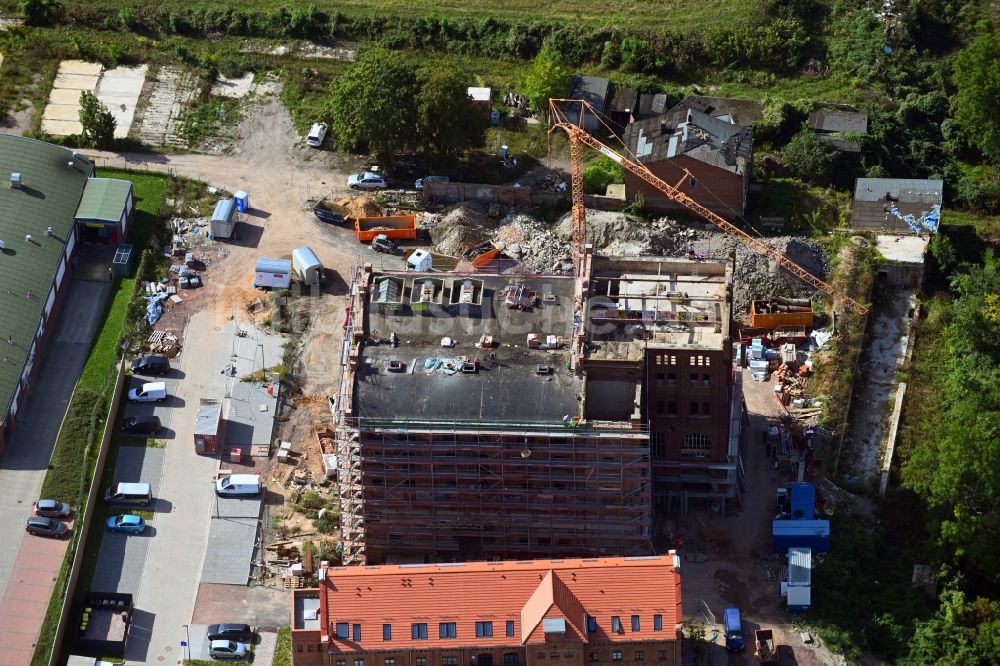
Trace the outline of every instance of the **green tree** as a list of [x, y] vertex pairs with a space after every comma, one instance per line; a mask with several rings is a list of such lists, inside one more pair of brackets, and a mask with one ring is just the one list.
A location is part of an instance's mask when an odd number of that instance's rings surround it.
[[82, 137], [83, 141], [86, 145], [104, 149], [109, 148], [113, 145], [116, 126], [116, 120], [104, 104], [92, 93], [88, 91], [82, 91], [80, 98], [79, 120], [83, 128]]
[[955, 276], [951, 286], [957, 296], [950, 309], [951, 319], [945, 330], [945, 361], [938, 387], [940, 410], [934, 419], [931, 437], [915, 447], [903, 470], [904, 483], [923, 497], [943, 515], [938, 528], [940, 541], [951, 548], [967, 567], [977, 570], [995, 582], [1000, 581], [1000, 260], [988, 251], [982, 264]]
[[358, 59], [336, 82], [329, 99], [328, 114], [333, 119], [332, 134], [338, 145], [349, 150], [368, 149], [383, 158], [389, 158], [396, 149], [412, 146], [415, 142], [414, 129], [416, 122], [416, 75], [414, 66], [401, 54], [383, 49], [373, 49], [362, 54]]
[[20, 10], [25, 19], [26, 23], [30, 25], [41, 26], [48, 25], [55, 22], [64, 10], [62, 3], [57, 0], [22, 0], [20, 4]]
[[624, 183], [624, 169], [620, 164], [602, 155], [598, 160], [586, 166], [582, 173], [585, 193], [602, 195], [606, 193], [608, 185], [615, 183]]
[[489, 122], [488, 110], [473, 104], [467, 92], [470, 76], [465, 70], [454, 64], [441, 63], [431, 66], [421, 67], [417, 72], [417, 89], [416, 102], [417, 132], [420, 144], [443, 154], [455, 154], [472, 147], [478, 147], [483, 144], [485, 132]]
[[929, 245], [930, 252], [934, 259], [939, 271], [945, 275], [949, 275], [956, 264], [957, 258], [954, 246], [948, 237], [942, 233], [937, 233], [931, 239]]
[[780, 160], [793, 175], [803, 180], [814, 182], [827, 182], [830, 178], [832, 166], [838, 152], [828, 143], [817, 136], [815, 132], [804, 126], [780, 152]]
[[980, 596], [970, 601], [962, 591], [950, 586], [942, 592], [940, 608], [932, 618], [917, 623], [908, 655], [897, 662], [902, 666], [921, 666], [925, 664], [976, 666], [995, 663], [996, 654], [1000, 654], [1000, 603]]
[[1000, 120], [996, 113], [996, 100], [1000, 99], [1000, 38], [992, 34], [983, 34], [962, 51], [955, 60], [953, 77], [957, 92], [953, 101], [955, 118], [963, 129], [969, 141], [994, 163], [1000, 163]]
[[525, 72], [522, 77], [519, 84], [521, 92], [528, 100], [533, 110], [548, 115], [548, 99], [564, 97], [568, 91], [570, 75], [567, 69], [563, 66], [561, 58], [558, 53], [551, 49], [546, 48], [539, 53]]

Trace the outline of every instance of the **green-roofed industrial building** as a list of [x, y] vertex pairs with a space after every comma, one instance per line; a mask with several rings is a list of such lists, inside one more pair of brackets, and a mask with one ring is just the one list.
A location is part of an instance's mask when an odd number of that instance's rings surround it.
[[[45, 348], [62, 295], [67, 289], [73, 269], [73, 260], [82, 242], [117, 243], [124, 239], [134, 204], [131, 183], [93, 178], [94, 163], [84, 156], [62, 147], [19, 136], [0, 134], [0, 176], [8, 182], [0, 186], [0, 354], [0, 455], [3, 451]], [[80, 208], [86, 217], [78, 218]]]

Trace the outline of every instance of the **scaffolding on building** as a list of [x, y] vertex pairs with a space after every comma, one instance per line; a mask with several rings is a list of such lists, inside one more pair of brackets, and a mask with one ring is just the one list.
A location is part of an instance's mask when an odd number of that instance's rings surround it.
[[341, 382], [338, 398], [332, 412], [334, 424], [339, 493], [342, 559], [343, 564], [364, 566], [367, 562], [363, 474], [361, 462], [360, 433], [357, 426], [357, 420], [350, 418], [353, 402], [353, 390], [363, 332], [365, 300], [371, 275], [371, 265], [356, 268], [349, 292], [349, 302], [345, 311], [341, 357]]
[[536, 556], [647, 555], [651, 553], [650, 468], [648, 433], [646, 427], [557, 422], [463, 421], [449, 422], [362, 418], [358, 424], [365, 453], [362, 464], [365, 480], [364, 495], [369, 560], [383, 561], [388, 552], [405, 556], [432, 555], [442, 560], [519, 559]]

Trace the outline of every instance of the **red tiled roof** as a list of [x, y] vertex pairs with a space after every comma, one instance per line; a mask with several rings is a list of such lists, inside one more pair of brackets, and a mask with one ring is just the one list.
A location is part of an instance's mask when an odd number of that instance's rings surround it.
[[[669, 555], [654, 557], [549, 560], [330, 568], [322, 585], [327, 616], [322, 623], [324, 633], [330, 631], [330, 650], [345, 652], [412, 649], [516, 646], [544, 642], [544, 619], [565, 619], [567, 640], [594, 643], [672, 640], [682, 619], [679, 560]], [[456, 623], [456, 638], [439, 638], [439, 623]], [[476, 622], [492, 622], [492, 637], [476, 637]], [[426, 624], [427, 639], [411, 638], [412, 624]], [[348, 639], [336, 638], [337, 622], [351, 624]], [[620, 618], [622, 632], [612, 633], [612, 616]], [[383, 624], [391, 624], [391, 640], [383, 641]], [[587, 632], [587, 617], [596, 619], [597, 631]], [[361, 641], [353, 641], [353, 625], [360, 625]], [[631, 616], [639, 616], [639, 631], [632, 632]], [[654, 630], [654, 614], [662, 617], [662, 630]], [[506, 622], [514, 621], [513, 636], [506, 636]]]

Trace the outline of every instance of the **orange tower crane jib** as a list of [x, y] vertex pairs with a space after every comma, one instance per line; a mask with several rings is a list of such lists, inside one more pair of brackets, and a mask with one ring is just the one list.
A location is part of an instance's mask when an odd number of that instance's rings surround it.
[[[835, 300], [840, 298], [863, 316], [869, 311], [859, 302], [808, 272], [777, 249], [747, 233], [661, 179], [639, 162], [630, 160], [591, 135], [584, 127], [587, 113], [597, 115], [586, 101], [551, 99], [549, 136], [556, 130], [562, 129], [568, 136], [570, 143], [572, 194], [572, 211], [574, 254], [581, 258], [586, 239], [585, 214], [583, 195], [582, 170], [582, 143], [604, 155], [666, 195], [669, 199], [700, 215], [724, 232], [738, 239], [751, 249], [767, 257], [801, 280]], [[567, 113], [566, 105], [575, 106], [579, 111]]]

